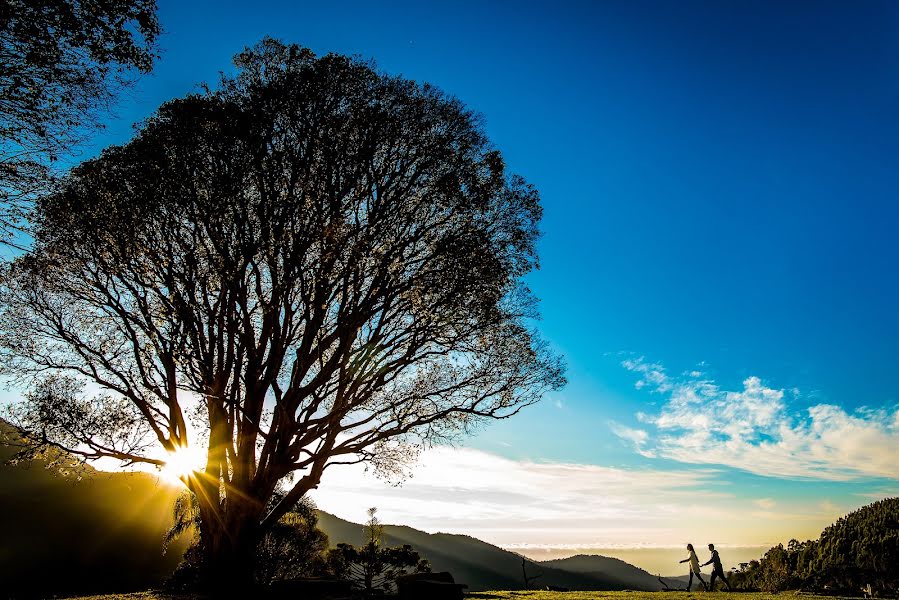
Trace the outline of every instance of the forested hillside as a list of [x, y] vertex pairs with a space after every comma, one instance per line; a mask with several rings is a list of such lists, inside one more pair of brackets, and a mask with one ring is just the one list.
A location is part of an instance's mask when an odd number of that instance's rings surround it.
[[868, 584], [876, 590], [891, 592], [899, 588], [899, 498], [889, 498], [870, 504], [843, 517], [823, 531], [819, 539], [802, 542], [793, 539], [785, 548], [782, 544], [771, 548], [761, 560], [742, 565], [741, 570], [734, 575], [734, 582], [742, 588], [772, 591], [794, 588], [821, 590], [825, 589], [855, 593]]

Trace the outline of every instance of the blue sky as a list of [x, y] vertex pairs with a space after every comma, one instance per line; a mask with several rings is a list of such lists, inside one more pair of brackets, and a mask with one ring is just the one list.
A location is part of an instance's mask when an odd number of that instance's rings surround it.
[[[895, 202], [899, 153], [899, 5], [888, 2], [627, 1], [590, 3], [254, 2], [160, 2], [163, 56], [155, 71], [130, 91], [105, 131], [82, 156], [131, 136], [131, 126], [168, 98], [188, 93], [230, 67], [230, 56], [268, 34], [324, 52], [356, 53], [375, 60], [384, 71], [436, 84], [484, 115], [488, 134], [513, 170], [538, 186], [545, 210], [540, 270], [528, 280], [542, 302], [540, 330], [568, 360], [570, 383], [565, 390], [514, 419], [486, 427], [454, 461], [483, 462], [545, 482], [544, 466], [575, 477], [582, 466], [599, 491], [611, 480], [637, 480], [600, 499], [603, 505], [645, 506], [643, 512], [612, 513], [579, 543], [626, 543], [627, 534], [610, 534], [612, 521], [639, 522], [648, 515], [692, 515], [681, 528], [645, 536], [646, 543], [680, 545], [689, 527], [739, 545], [813, 536], [837, 515], [899, 489], [899, 421], [896, 370], [899, 360], [899, 203]], [[464, 531], [502, 543], [566, 544], [573, 534], [548, 516], [544, 524], [490, 529], [489, 491], [453, 482], [465, 519], [450, 507], [415, 516], [399, 499], [416, 497], [415, 485], [383, 493], [383, 516], [429, 529]], [[593, 511], [586, 499], [564, 494], [552, 500], [559, 510], [574, 500]], [[657, 490], [665, 504], [646, 502]], [[510, 500], [497, 495], [493, 509]]]

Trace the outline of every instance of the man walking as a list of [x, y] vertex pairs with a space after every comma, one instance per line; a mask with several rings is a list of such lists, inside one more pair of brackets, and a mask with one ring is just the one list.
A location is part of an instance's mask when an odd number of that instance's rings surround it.
[[711, 553], [711, 558], [701, 566], [705, 566], [711, 564], [713, 565], [713, 570], [710, 579], [709, 586], [709, 590], [714, 591], [714, 587], [716, 578], [720, 577], [724, 583], [728, 591], [731, 591], [731, 588], [723, 570], [722, 564], [718, 553], [715, 549], [713, 544], [709, 543], [708, 548]]

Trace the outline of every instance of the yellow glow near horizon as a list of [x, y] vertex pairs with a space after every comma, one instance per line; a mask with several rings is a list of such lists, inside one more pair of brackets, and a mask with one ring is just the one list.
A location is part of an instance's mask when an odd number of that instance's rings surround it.
[[168, 454], [165, 465], [161, 470], [163, 477], [173, 484], [179, 484], [183, 483], [184, 479], [191, 476], [196, 472], [203, 470], [206, 460], [206, 456], [205, 452], [202, 448], [189, 446], [183, 446]]

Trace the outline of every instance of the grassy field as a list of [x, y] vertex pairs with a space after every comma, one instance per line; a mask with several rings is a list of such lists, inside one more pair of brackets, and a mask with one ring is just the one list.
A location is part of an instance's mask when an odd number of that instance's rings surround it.
[[[776, 594], [761, 593], [693, 592], [587, 592], [514, 591], [471, 592], [467, 597], [488, 600], [656, 600], [813, 600], [820, 597], [792, 592]], [[201, 600], [195, 596], [173, 595], [151, 592], [82, 597], [70, 600]], [[827, 597], [827, 600], [838, 600], [833, 597]]]
[[[583, 592], [576, 591], [566, 592], [534, 591], [492, 591], [488, 592], [475, 592], [466, 597], [473, 598], [503, 600], [649, 600], [797, 600], [807, 600], [821, 598], [805, 594], [800, 595], [793, 592], [786, 592], [778, 594], [761, 593], [695, 592]], [[827, 600], [836, 600], [832, 596]]]

